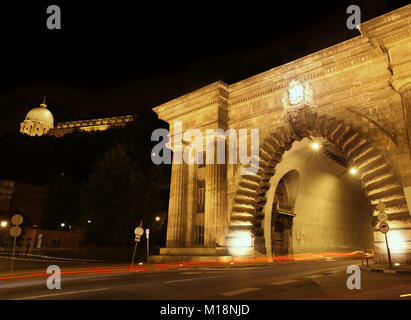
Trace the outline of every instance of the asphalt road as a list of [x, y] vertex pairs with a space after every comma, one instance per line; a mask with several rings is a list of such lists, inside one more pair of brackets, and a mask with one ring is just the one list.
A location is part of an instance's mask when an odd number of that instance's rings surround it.
[[347, 278], [351, 275], [346, 273], [347, 266], [355, 264], [360, 265], [359, 260], [329, 260], [327, 261], [303, 262], [291, 264], [281, 264], [265, 266], [230, 268], [198, 268], [161, 271], [141, 272], [77, 276], [63, 276], [60, 290], [47, 290], [45, 279], [37, 280], [24, 280], [0, 281], [0, 299], [37, 300], [50, 300], [54, 299], [75, 300], [87, 299], [156, 300], [228, 300], [335, 299], [386, 299], [411, 300], [411, 273], [405, 274], [388, 274], [377, 272], [361, 271], [361, 289], [349, 290], [346, 285]]

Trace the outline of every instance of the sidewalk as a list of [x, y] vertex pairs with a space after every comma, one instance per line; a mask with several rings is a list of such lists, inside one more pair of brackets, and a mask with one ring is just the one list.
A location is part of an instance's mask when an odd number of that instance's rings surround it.
[[368, 271], [375, 272], [394, 273], [392, 274], [399, 273], [411, 273], [411, 265], [405, 265], [394, 266], [394, 264], [392, 270], [389, 265], [390, 264], [370, 264], [368, 268], [365, 264], [363, 268], [361, 269]]

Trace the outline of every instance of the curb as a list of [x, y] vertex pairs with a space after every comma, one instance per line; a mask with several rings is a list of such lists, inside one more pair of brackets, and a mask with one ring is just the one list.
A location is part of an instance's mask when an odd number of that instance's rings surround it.
[[411, 273], [411, 268], [410, 270], [404, 269], [393, 269], [382, 267], [370, 267], [366, 268], [362, 268], [362, 270], [366, 271], [375, 272], [381, 272], [389, 274], [406, 273]]

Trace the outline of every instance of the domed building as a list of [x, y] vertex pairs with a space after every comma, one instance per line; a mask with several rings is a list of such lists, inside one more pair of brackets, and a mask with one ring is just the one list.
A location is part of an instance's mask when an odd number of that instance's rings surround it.
[[40, 106], [32, 109], [28, 112], [26, 117], [24, 121], [20, 125], [20, 132], [32, 136], [39, 136], [43, 135], [47, 133], [54, 128], [54, 118], [52, 114], [48, 109], [44, 99]]
[[123, 127], [128, 123], [135, 121], [136, 115], [128, 115], [106, 118], [61, 122], [54, 125], [54, 118], [51, 112], [47, 108], [44, 97], [44, 99], [40, 106], [32, 109], [28, 112], [26, 118], [20, 125], [20, 133], [27, 134], [31, 136], [41, 136], [46, 134], [55, 137], [61, 137], [69, 133], [76, 131], [92, 132], [95, 131], [103, 131], [114, 128], [119, 128]]

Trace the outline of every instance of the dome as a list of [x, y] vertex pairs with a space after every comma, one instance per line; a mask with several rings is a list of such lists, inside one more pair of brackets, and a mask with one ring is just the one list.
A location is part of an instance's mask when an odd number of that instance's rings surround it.
[[48, 127], [53, 128], [54, 126], [54, 118], [52, 114], [47, 108], [47, 106], [43, 103], [38, 107], [34, 108], [29, 111], [25, 119], [28, 120], [37, 121]]

